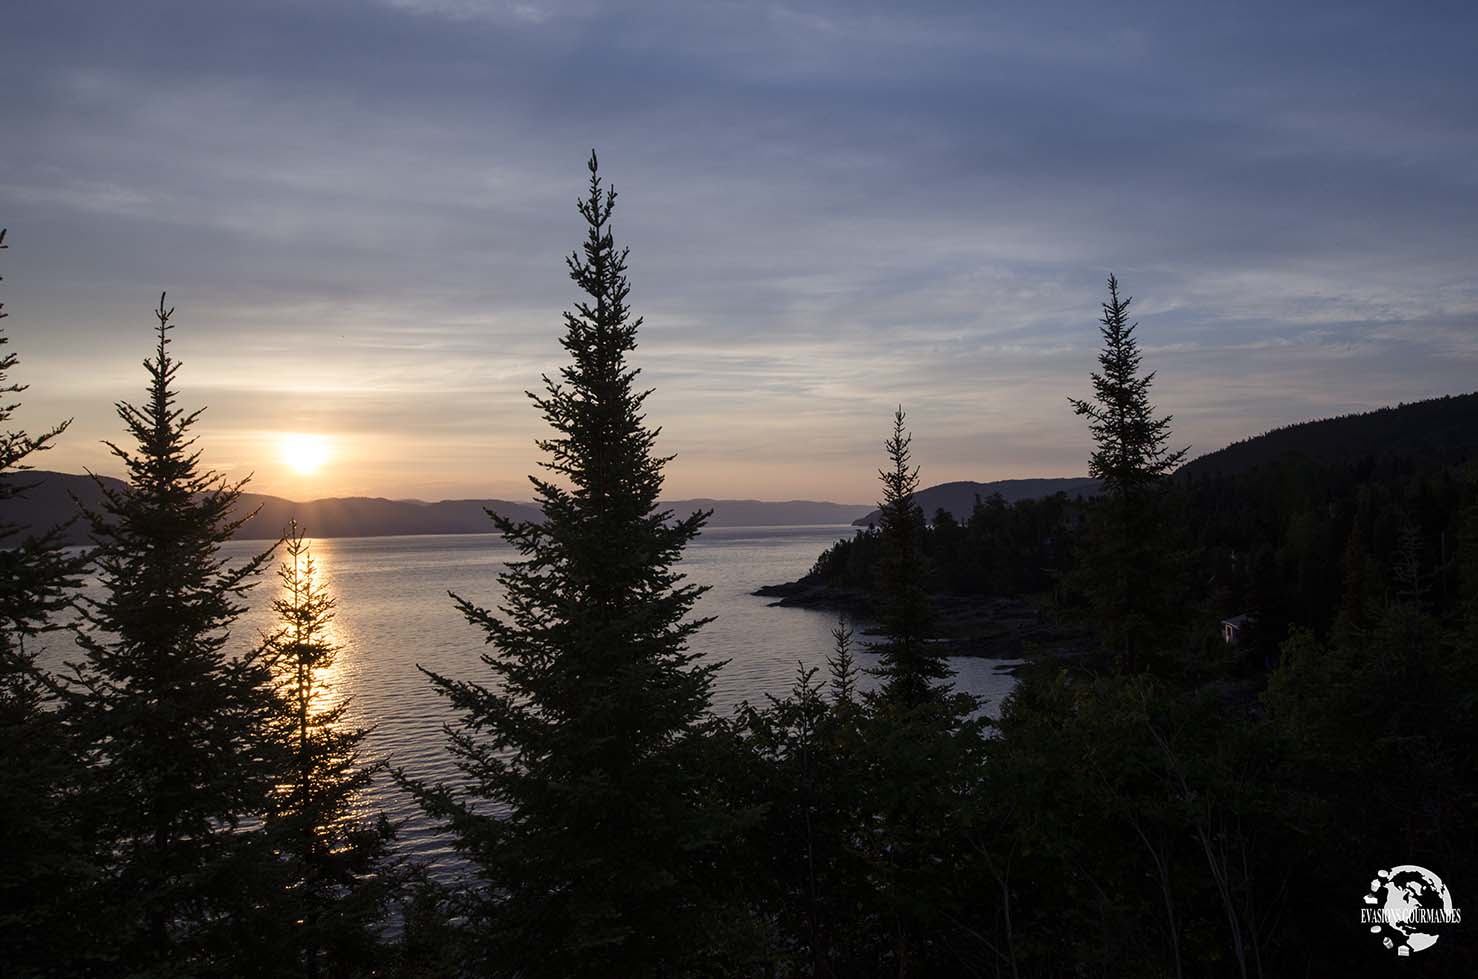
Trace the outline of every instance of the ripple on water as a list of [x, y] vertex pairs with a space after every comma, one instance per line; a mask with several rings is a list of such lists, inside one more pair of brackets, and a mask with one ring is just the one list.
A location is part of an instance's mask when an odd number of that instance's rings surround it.
[[[500, 594], [495, 578], [513, 552], [496, 534], [314, 540], [314, 560], [339, 605], [333, 636], [343, 646], [331, 677], [336, 695], [352, 697], [349, 722], [372, 728], [365, 749], [420, 780], [456, 782], [459, 774], [446, 748], [442, 725], [457, 720], [417, 666], [455, 678], [493, 682], [480, 656], [488, 650], [478, 629], [466, 622], [447, 595], [450, 590], [483, 607], [495, 607]], [[791, 687], [798, 665], [823, 669], [832, 644], [834, 613], [774, 607], [751, 593], [761, 585], [793, 580], [806, 572], [825, 545], [852, 532], [846, 527], [720, 528], [703, 533], [689, 548], [682, 567], [692, 581], [708, 586], [696, 614], [715, 617], [694, 642], [708, 656], [728, 662], [714, 680], [714, 712], [726, 714], [742, 701], [762, 702], [765, 693], [782, 694]], [[461, 873], [464, 866], [447, 839], [388, 778], [379, 779], [365, 798], [366, 811], [382, 811], [401, 825], [399, 851], [432, 865], [444, 879]], [[957, 688], [988, 698], [991, 714], [1014, 683], [1002, 660], [954, 659]], [[252, 608], [234, 630], [237, 637], [254, 636], [270, 627], [269, 592], [276, 580], [264, 578], [253, 595]], [[262, 542], [237, 542], [225, 549], [230, 558], [259, 552]], [[65, 642], [45, 652], [52, 665], [76, 654]], [[856, 653], [861, 667], [875, 665], [876, 657], [862, 648]]]

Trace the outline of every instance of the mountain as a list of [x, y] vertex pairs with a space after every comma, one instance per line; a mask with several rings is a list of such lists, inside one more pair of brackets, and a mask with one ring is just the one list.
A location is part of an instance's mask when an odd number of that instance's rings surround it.
[[1194, 481], [1210, 477], [1239, 475], [1261, 466], [1294, 459], [1321, 466], [1343, 466], [1365, 461], [1376, 464], [1399, 461], [1422, 465], [1450, 465], [1478, 455], [1478, 392], [1406, 403], [1373, 411], [1293, 424], [1245, 439], [1186, 463], [1176, 472], [1176, 479]]
[[[494, 528], [484, 508], [518, 520], [541, 520], [541, 513], [532, 503], [477, 499], [431, 502], [361, 497], [335, 498], [298, 502], [263, 494], [243, 493], [242, 502], [245, 511], [258, 510], [237, 535], [241, 539], [275, 539], [294, 517], [314, 537], [357, 537], [432, 534], [490, 533]], [[869, 507], [810, 501], [771, 502], [748, 500], [691, 499], [662, 502], [680, 516], [699, 509], [712, 509], [711, 527], [846, 524]], [[72, 496], [91, 509], [100, 505], [102, 493], [92, 477], [36, 470], [12, 478], [31, 487], [24, 496], [0, 503], [0, 522], [39, 529], [63, 524], [78, 513]], [[74, 543], [86, 542], [86, 527], [79, 521], [72, 524], [67, 538]], [[124, 482], [106, 475], [101, 481], [114, 488], [124, 489]]]
[[662, 502], [662, 506], [681, 516], [698, 509], [712, 509], [713, 515], [706, 526], [712, 527], [791, 526], [833, 524], [848, 524], [870, 509], [870, 505], [840, 504], [822, 501], [793, 501], [721, 500], [697, 498]]
[[[13, 485], [24, 487], [23, 495], [0, 501], [0, 525], [15, 525], [23, 532], [30, 530], [36, 532], [70, 523], [65, 538], [68, 543], [85, 543], [86, 527], [78, 512], [77, 502], [90, 509], [96, 509], [101, 504], [102, 492], [90, 476], [34, 470], [17, 473], [4, 477]], [[103, 476], [103, 482], [114, 488], [126, 486], [121, 480]], [[0, 542], [0, 547], [9, 547], [17, 543], [13, 537]]]
[[495, 529], [484, 508], [515, 520], [539, 520], [542, 513], [531, 504], [497, 500], [455, 500], [430, 503], [419, 501], [395, 501], [379, 498], [353, 497], [296, 502], [272, 496], [243, 493], [243, 506], [248, 510], [260, 507], [257, 515], [247, 522], [237, 536], [244, 539], [273, 539], [295, 518], [314, 537], [358, 537], [445, 534], [488, 533]]
[[[989, 482], [958, 481], [935, 485], [919, 491], [914, 495], [914, 500], [930, 520], [939, 509], [944, 509], [958, 520], [968, 519], [974, 508], [976, 499], [984, 499], [998, 492], [1009, 504], [1025, 499], [1035, 499], [1054, 495], [1061, 491], [1072, 497], [1090, 496], [1097, 491], [1098, 481], [1088, 477], [1012, 479]], [[875, 509], [852, 522], [856, 526], [871, 526], [880, 519], [880, 512]]]
[[[1294, 424], [1247, 438], [1183, 464], [1174, 478], [1192, 482], [1223, 476], [1236, 476], [1270, 464], [1292, 460], [1323, 467], [1366, 466], [1438, 466], [1455, 464], [1478, 456], [1478, 393], [1435, 398], [1366, 412]], [[984, 483], [962, 481], [934, 485], [915, 493], [915, 501], [929, 518], [941, 507], [960, 520], [968, 518], [977, 497], [983, 499], [998, 491], [1008, 503], [1065, 492], [1072, 497], [1090, 496], [1097, 491], [1097, 481], [1087, 477], [1004, 480]], [[875, 509], [852, 522], [857, 526], [875, 525], [880, 515]]]

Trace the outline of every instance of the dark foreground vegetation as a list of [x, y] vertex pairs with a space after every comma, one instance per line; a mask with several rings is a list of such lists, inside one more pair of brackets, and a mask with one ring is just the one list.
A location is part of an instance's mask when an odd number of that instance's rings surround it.
[[[1359, 917], [1376, 871], [1416, 863], [1442, 875], [1459, 907], [1477, 893], [1478, 487], [1468, 427], [1439, 438], [1366, 432], [1409, 416], [1341, 420], [1233, 448], [1182, 467], [1167, 417], [1155, 412], [1127, 306], [1110, 278], [1099, 369], [1074, 409], [1093, 430], [1093, 501], [982, 501], [968, 520], [923, 517], [902, 409], [887, 440], [878, 527], [827, 552], [813, 572], [866, 590], [882, 663], [863, 693], [850, 629], [839, 623], [827, 673], [800, 672], [789, 696], [714, 716], [695, 587], [674, 568], [707, 516], [659, 510], [664, 466], [632, 357], [640, 324], [627, 305], [626, 255], [609, 232], [615, 193], [602, 187], [591, 156], [585, 242], [568, 264], [583, 297], [564, 318], [568, 365], [530, 397], [554, 432], [540, 443], [548, 475], [534, 481], [543, 522], [492, 518], [521, 556], [502, 574], [503, 605], [455, 604], [488, 644], [480, 669], [427, 678], [463, 718], [447, 735], [465, 779], [451, 787], [388, 773], [446, 828], [477, 873], [466, 888], [437, 887], [391, 855], [395, 828], [356, 803], [379, 769], [322, 679], [332, 659], [332, 601], [318, 584], [302, 530], [242, 566], [223, 563], [219, 548], [244, 521], [239, 486], [201, 469], [190, 432], [198, 414], [176, 406], [171, 311], [161, 299], [146, 401], [117, 407], [129, 441], [114, 449], [129, 478], [81, 516], [93, 545], [83, 554], [61, 549], [62, 532], [26, 536], [0, 526], [0, 959], [14, 976], [1177, 976], [1475, 975], [1472, 924], [1431, 925], [1439, 944], [1399, 961]], [[930, 619], [939, 593], [1031, 596], [1093, 630], [1090, 653], [1029, 668], [993, 723], [953, 685]], [[278, 630], [253, 644], [230, 632], [260, 574], [279, 559]], [[27, 464], [66, 428], [0, 441], [0, 495], [25, 492]], [[76, 635], [76, 664], [59, 676], [37, 668], [36, 637], [64, 623]], [[102, 582], [96, 601], [76, 597], [86, 573]], [[1236, 612], [1234, 644], [1216, 628]], [[1465, 398], [1432, 411], [1472, 411]]]

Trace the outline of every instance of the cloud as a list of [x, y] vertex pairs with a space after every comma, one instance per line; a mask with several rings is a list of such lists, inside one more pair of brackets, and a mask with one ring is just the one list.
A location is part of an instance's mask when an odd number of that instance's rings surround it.
[[209, 401], [222, 458], [249, 464], [251, 432], [322, 425], [365, 448], [337, 474], [344, 487], [393, 495], [481, 495], [483, 485], [519, 486], [541, 424], [521, 393], [560, 363], [559, 312], [573, 298], [561, 262], [582, 233], [573, 206], [592, 144], [621, 194], [615, 229], [632, 249], [633, 302], [648, 317], [639, 352], [680, 494], [867, 499], [889, 410], [909, 406], [928, 479], [1081, 472], [1087, 439], [1063, 400], [1086, 386], [1105, 274], [1117, 270], [1135, 301], [1160, 400], [1199, 449], [1319, 413], [1466, 389], [1478, 354], [1478, 287], [1474, 287], [1478, 74], [1466, 46], [1478, 17], [1466, 6], [1410, 12], [1346, 4], [1200, 10], [1160, 3], [1003, 8], [947, 3], [632, 3], [324, 0], [214, 7], [177, 3], [28, 5], [11, 17], [0, 51], [9, 100], [0, 218], [13, 229], [4, 285], [29, 406], [79, 418], [49, 465], [97, 464], [96, 439], [115, 432], [107, 405], [138, 390], [153, 300], [166, 287], [180, 307], [188, 397]]

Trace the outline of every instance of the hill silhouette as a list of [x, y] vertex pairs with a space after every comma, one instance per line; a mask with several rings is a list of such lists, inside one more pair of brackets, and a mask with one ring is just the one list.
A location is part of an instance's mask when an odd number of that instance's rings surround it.
[[[486, 509], [514, 519], [540, 521], [542, 514], [532, 503], [490, 499], [469, 499], [432, 502], [349, 496], [297, 502], [266, 494], [244, 493], [242, 507], [259, 512], [237, 534], [238, 539], [274, 539], [295, 518], [314, 538], [493, 533]], [[32, 531], [64, 524], [77, 514], [75, 499], [91, 509], [99, 506], [102, 494], [96, 482], [89, 476], [37, 470], [15, 478], [30, 487], [23, 497], [0, 502], [0, 518]], [[664, 501], [662, 505], [681, 515], [703, 508], [715, 511], [709, 527], [823, 524], [846, 524], [869, 507], [818, 501], [790, 501], [722, 500], [702, 499]], [[67, 538], [70, 543], [84, 543], [87, 529], [78, 521], [70, 526]], [[126, 485], [119, 479], [103, 476], [103, 483], [121, 489]]]
[[1189, 480], [1238, 475], [1264, 465], [1295, 458], [1321, 466], [1347, 466], [1364, 460], [1381, 461], [1405, 460], [1420, 464], [1447, 465], [1464, 461], [1478, 451], [1478, 393], [1435, 398], [1359, 413], [1293, 424], [1239, 441], [1188, 462], [1177, 471], [1176, 479]]
[[[989, 482], [957, 481], [934, 485], [914, 493], [915, 502], [930, 520], [939, 509], [943, 509], [959, 520], [968, 519], [978, 499], [985, 499], [998, 492], [1009, 504], [1026, 499], [1037, 499], [1063, 492], [1072, 497], [1091, 496], [1097, 491], [1098, 481], [1088, 477], [1069, 477], [1065, 478], [1030, 478], [1002, 480]], [[879, 518], [879, 511], [874, 510], [852, 522], [856, 526], [873, 526]]]
[[[1404, 461], [1422, 465], [1451, 465], [1478, 455], [1478, 396], [1478, 392], [1429, 399], [1366, 412], [1296, 423], [1243, 439], [1187, 462], [1174, 478], [1193, 482], [1244, 474], [1269, 464], [1296, 460], [1324, 467]], [[244, 493], [243, 505], [259, 511], [237, 536], [243, 539], [273, 539], [294, 517], [316, 537], [354, 537], [493, 532], [485, 508], [515, 519], [539, 521], [542, 515], [532, 503], [492, 499], [427, 501], [348, 496], [297, 502], [266, 494]], [[696, 498], [662, 502], [680, 515], [698, 509], [713, 509], [710, 527], [834, 524], [873, 525], [879, 512], [866, 505], [801, 500], [773, 501]], [[101, 492], [90, 476], [38, 470], [10, 477], [30, 487], [23, 497], [0, 502], [0, 517], [23, 528], [40, 529], [67, 523], [78, 513], [72, 496], [89, 508], [100, 504]], [[977, 500], [999, 493], [1008, 503], [1066, 493], [1073, 498], [1093, 495], [1098, 482], [1088, 477], [1010, 479], [988, 482], [956, 481], [929, 486], [915, 494], [915, 501], [929, 517], [942, 508], [961, 521], [968, 518]], [[85, 542], [85, 527], [73, 523], [66, 538], [73, 543]], [[122, 488], [122, 481], [103, 475], [104, 483]]]

